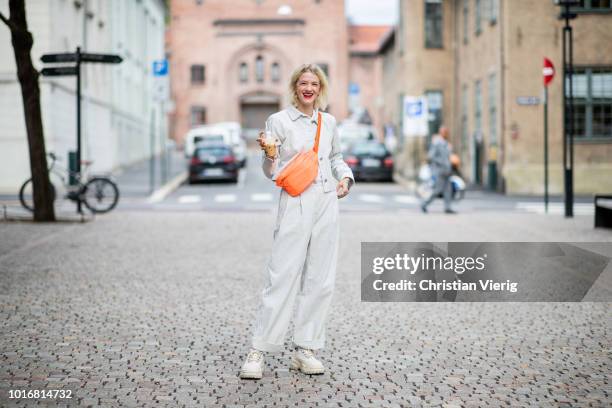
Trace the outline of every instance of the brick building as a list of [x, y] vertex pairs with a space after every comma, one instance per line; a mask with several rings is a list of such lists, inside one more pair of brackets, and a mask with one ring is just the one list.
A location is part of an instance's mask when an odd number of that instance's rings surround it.
[[291, 72], [302, 63], [318, 63], [328, 73], [330, 86], [328, 111], [340, 119], [347, 117], [348, 65], [349, 61], [347, 24], [344, 15], [344, 0], [174, 0], [170, 6], [170, 23], [167, 35], [169, 54], [172, 97], [176, 106], [171, 117], [173, 137], [180, 143], [190, 127], [201, 124], [226, 121], [236, 121], [242, 123], [245, 133], [250, 136], [262, 127], [268, 115], [289, 104], [287, 84]]
[[349, 30], [349, 76], [350, 80], [349, 89], [349, 111], [365, 111], [367, 113], [360, 115], [364, 120], [369, 120], [374, 127], [379, 130], [381, 136], [384, 123], [382, 116], [383, 109], [382, 88], [382, 57], [379, 51], [381, 46], [393, 30], [393, 26], [383, 25], [350, 25]]
[[[401, 101], [404, 95], [427, 96], [430, 106], [430, 133], [442, 122], [450, 127], [454, 149], [463, 159], [463, 172], [471, 182], [491, 189], [513, 193], [543, 193], [543, 142], [542, 65], [543, 57], [551, 58], [557, 69], [557, 75], [549, 89], [550, 192], [557, 193], [563, 192], [562, 157], [563, 123], [562, 86], [562, 22], [557, 19], [560, 10], [552, 1], [506, 0], [401, 0], [399, 22], [394, 33], [381, 48], [383, 79], [383, 115], [392, 119], [398, 129], [402, 126]], [[575, 171], [574, 177], [575, 191], [583, 194], [612, 191], [612, 31], [608, 30], [612, 23], [612, 4], [608, 1], [584, 0], [577, 10], [578, 18], [573, 20], [576, 106]], [[428, 137], [403, 139], [403, 173], [412, 177], [424, 156]]]

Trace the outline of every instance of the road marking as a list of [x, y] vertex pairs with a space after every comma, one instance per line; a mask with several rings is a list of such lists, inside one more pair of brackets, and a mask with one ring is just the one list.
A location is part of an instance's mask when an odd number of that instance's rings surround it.
[[178, 202], [182, 204], [187, 204], [200, 202], [201, 201], [201, 197], [198, 195], [183, 195], [178, 198]]
[[272, 194], [268, 193], [254, 193], [256, 194], [251, 194], [251, 200], [257, 202], [265, 202], [272, 201], [273, 197]]
[[215, 202], [224, 203], [235, 202], [237, 198], [235, 194], [216, 194], [214, 200]]
[[[544, 203], [520, 202], [515, 204], [515, 209], [538, 214], [545, 214]], [[574, 205], [574, 213], [577, 215], [590, 215], [594, 214], [594, 208], [593, 204], [585, 203], [578, 203]], [[565, 208], [563, 203], [550, 203], [548, 207], [548, 214], [558, 215], [565, 214]]]
[[414, 196], [408, 195], [396, 195], [394, 198], [395, 201], [400, 203], [407, 204], [416, 204], [420, 201]]
[[375, 194], [361, 194], [357, 197], [362, 201], [372, 203], [382, 203], [383, 201], [383, 197], [379, 195]]
[[245, 187], [246, 181], [247, 172], [246, 167], [238, 171], [239, 172], [237, 186], [238, 189], [242, 189]]

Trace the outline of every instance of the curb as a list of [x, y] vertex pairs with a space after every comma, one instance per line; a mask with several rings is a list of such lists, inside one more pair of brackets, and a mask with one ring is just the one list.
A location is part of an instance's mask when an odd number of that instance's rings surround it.
[[184, 172], [176, 176], [166, 184], [162, 186], [151, 194], [147, 200], [147, 203], [152, 204], [157, 203], [163, 200], [171, 193], [175, 190], [186, 180], [188, 176], [188, 172], [184, 170]]

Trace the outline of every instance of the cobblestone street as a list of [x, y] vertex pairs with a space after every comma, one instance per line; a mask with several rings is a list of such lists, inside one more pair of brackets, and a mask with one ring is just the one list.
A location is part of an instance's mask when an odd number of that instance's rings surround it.
[[[319, 355], [328, 368], [324, 375], [309, 377], [289, 370], [290, 334], [285, 353], [267, 356], [263, 381], [240, 381], [237, 373], [250, 344], [250, 326], [263, 282], [263, 268], [271, 247], [273, 215], [268, 213], [144, 213], [124, 211], [96, 218], [94, 222], [35, 225], [28, 223], [0, 223], [0, 294], [2, 321], [0, 400], [2, 406], [56, 405], [61, 406], [297, 406], [361, 407], [466, 406], [604, 407], [610, 405], [611, 322], [610, 303], [366, 303], [360, 302], [360, 241], [502, 240], [507, 241], [612, 241], [610, 232], [591, 229], [591, 217], [564, 218], [531, 214], [494, 214], [446, 216], [342, 214], [341, 249], [334, 302], [328, 326], [328, 345]], [[73, 389], [72, 399], [9, 399], [9, 390], [46, 390]]]

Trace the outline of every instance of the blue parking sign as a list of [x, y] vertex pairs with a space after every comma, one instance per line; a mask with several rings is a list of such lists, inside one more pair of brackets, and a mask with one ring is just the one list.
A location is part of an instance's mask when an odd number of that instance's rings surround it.
[[168, 62], [167, 58], [162, 60], [157, 60], [153, 61], [153, 72], [154, 76], [166, 76], [168, 73]]
[[416, 101], [407, 103], [406, 106], [406, 114], [411, 117], [419, 117], [422, 115], [423, 109], [422, 102], [419, 100]]

